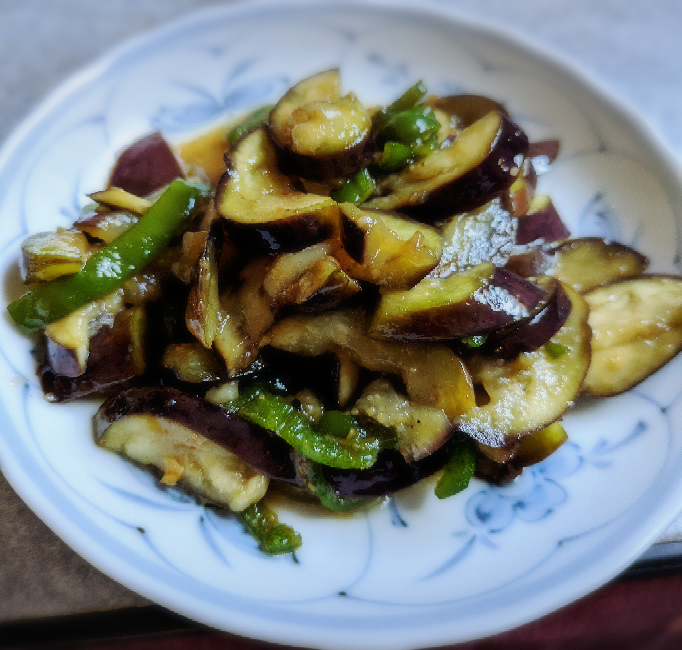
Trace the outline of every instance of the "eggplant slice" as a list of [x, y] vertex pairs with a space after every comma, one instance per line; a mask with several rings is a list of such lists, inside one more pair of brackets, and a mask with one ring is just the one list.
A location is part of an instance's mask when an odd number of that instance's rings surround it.
[[490, 333], [529, 318], [545, 295], [545, 291], [533, 283], [511, 272], [486, 262], [461, 272], [441, 278], [426, 278], [407, 291], [384, 291], [369, 332], [374, 336], [405, 341], [431, 341], [448, 340]]
[[96, 436], [102, 446], [111, 446], [101, 438], [108, 436], [111, 425], [133, 416], [143, 416], [149, 418], [163, 418], [193, 432], [193, 437], [198, 441], [208, 440], [234, 454], [251, 467], [264, 475], [297, 484], [301, 482], [290, 446], [281, 439], [259, 426], [248, 422], [239, 416], [218, 405], [193, 395], [171, 388], [142, 387], [129, 389], [106, 401], [100, 408], [95, 417]]
[[549, 267], [546, 273], [570, 285], [577, 291], [584, 293], [604, 284], [609, 284], [615, 281], [640, 275], [645, 271], [649, 264], [648, 258], [638, 251], [624, 244], [608, 241], [598, 237], [586, 237], [566, 241], [549, 251], [548, 258]]
[[398, 449], [408, 463], [424, 458], [442, 446], [452, 435], [453, 429], [447, 416], [443, 410], [438, 408], [413, 404], [405, 397], [399, 394], [387, 378], [380, 378], [371, 383], [350, 411], [355, 415], [368, 417], [396, 431]]
[[252, 469], [238, 457], [220, 445], [202, 436], [192, 429], [160, 416], [133, 414], [117, 420], [107, 426], [99, 441], [101, 446], [111, 451], [119, 453], [140, 464], [155, 467], [162, 472], [161, 483], [172, 486], [179, 482], [203, 500], [236, 511], [240, 511], [261, 499], [266, 493], [269, 483], [268, 478]]
[[177, 157], [160, 132], [154, 132], [136, 141], [125, 149], [118, 157], [111, 173], [108, 186], [119, 188], [139, 197], [144, 197], [162, 188], [176, 178], [184, 178], [185, 174]]
[[360, 366], [369, 370], [398, 376], [404, 384], [410, 401], [416, 404], [441, 408], [451, 418], [461, 415], [474, 404], [474, 393], [468, 371], [458, 356], [448, 346], [415, 342], [407, 345], [401, 342], [373, 338], [366, 334], [366, 316], [363, 311], [345, 310], [310, 316], [291, 316], [276, 323], [265, 338], [272, 347], [297, 354], [315, 357], [329, 352], [347, 355]]
[[289, 172], [309, 179], [320, 180], [349, 176], [369, 163], [375, 151], [371, 116], [352, 93], [342, 96], [339, 69], [331, 69], [314, 75], [299, 82], [283, 95], [271, 112], [269, 118], [269, 133], [278, 149], [282, 167]]
[[73, 362], [71, 368], [78, 367], [68, 355], [71, 351], [60, 347], [58, 351], [48, 349], [48, 362], [41, 367], [40, 374], [43, 391], [49, 400], [58, 402], [76, 398], [120, 385], [142, 375], [145, 371], [147, 350], [145, 343], [147, 323], [145, 311], [142, 307], [134, 307], [118, 312], [111, 323], [102, 325], [93, 336], [88, 339], [87, 359], [84, 369], [81, 373], [68, 371], [69, 361]]
[[[589, 308], [585, 300], [569, 287], [564, 286], [572, 305], [571, 312], [564, 325], [551, 340], [553, 347], [549, 349], [545, 346], [533, 352], [524, 353], [511, 360], [496, 359], [474, 354], [467, 362], [474, 383], [487, 394], [487, 402], [474, 407], [455, 419], [455, 425], [474, 439], [491, 447], [504, 447], [530, 433], [542, 429], [558, 419], [573, 403], [580, 391], [590, 363], [590, 329], [588, 323]], [[558, 349], [561, 353], [552, 352]]]
[[268, 253], [299, 249], [326, 238], [336, 227], [338, 220], [338, 210], [334, 201], [330, 197], [299, 191], [296, 179], [279, 171], [277, 153], [265, 126], [260, 126], [243, 136], [226, 156], [227, 169], [218, 186], [215, 199], [216, 210], [226, 221], [230, 234], [243, 245], [254, 247]]
[[585, 392], [593, 395], [604, 396], [614, 395], [626, 391], [645, 379], [675, 356], [682, 348], [682, 277], [667, 275], [648, 275], [619, 281], [592, 290], [584, 295], [590, 309], [589, 323], [592, 329], [592, 361], [583, 386]]
[[336, 253], [345, 269], [352, 277], [390, 288], [408, 288], [420, 280], [437, 265], [442, 253], [443, 245], [441, 234], [435, 227], [416, 221], [398, 213], [361, 209], [350, 203], [340, 205], [341, 217], [341, 239], [345, 250]]
[[364, 203], [365, 207], [387, 210], [407, 211], [424, 220], [432, 221], [479, 207], [510, 187], [521, 171], [524, 157], [528, 146], [528, 139], [519, 127], [498, 111], [492, 111], [462, 131], [450, 145], [435, 151], [397, 173], [389, 175], [379, 182], [376, 195]]
[[500, 198], [495, 198], [480, 208], [457, 215], [448, 220], [442, 228], [443, 251], [437, 266], [429, 273], [429, 277], [443, 277], [463, 270], [484, 262], [491, 262], [497, 266], [503, 266], [510, 257], [516, 237], [517, 221], [502, 204]]

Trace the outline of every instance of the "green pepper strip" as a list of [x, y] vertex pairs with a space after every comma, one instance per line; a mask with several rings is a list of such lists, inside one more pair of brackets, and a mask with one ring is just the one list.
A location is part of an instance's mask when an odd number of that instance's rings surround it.
[[438, 480], [434, 490], [435, 495], [441, 500], [458, 493], [467, 487], [474, 473], [476, 462], [476, 452], [473, 444], [471, 440], [462, 438], [455, 441], [443, 469], [443, 473]]
[[65, 316], [79, 308], [114, 291], [127, 279], [138, 272], [161, 252], [189, 218], [198, 196], [202, 192], [199, 188], [179, 179], [173, 181], [147, 212], [140, 218], [138, 222], [104, 248], [91, 256], [78, 273], [43, 283], [11, 303], [8, 307], [8, 311], [18, 326], [25, 332], [33, 332], [42, 329], [49, 323]]
[[357, 426], [357, 422], [355, 418], [352, 414], [336, 410], [326, 410], [322, 416], [316, 427], [319, 432], [325, 435], [329, 435], [341, 439], [346, 438], [353, 428]]
[[374, 166], [380, 171], [385, 173], [397, 171], [403, 168], [408, 164], [413, 161], [413, 153], [410, 147], [399, 142], [391, 141], [387, 141], [384, 145], [383, 150], [379, 156], [374, 160]]
[[461, 339], [461, 343], [467, 348], [473, 349], [478, 348], [484, 345], [487, 340], [487, 335], [483, 334], [484, 335], [472, 335]]
[[422, 81], [418, 81], [387, 107], [378, 111], [373, 117], [374, 128], [378, 131], [384, 128], [384, 127], [392, 115], [416, 107], [427, 93], [427, 89]]
[[313, 461], [329, 466], [346, 469], [362, 469], [370, 467], [375, 463], [380, 445], [379, 439], [373, 437], [357, 436], [342, 440], [332, 436], [322, 434], [314, 430], [306, 417], [283, 398], [256, 387], [243, 393], [232, 407], [240, 416], [277, 434], [294, 448]]
[[247, 530], [259, 543], [261, 550], [268, 554], [274, 555], [292, 552], [298, 549], [302, 542], [301, 535], [290, 526], [279, 522], [277, 514], [268, 507], [262, 500], [249, 506], [237, 515]]
[[241, 122], [233, 127], [228, 134], [228, 143], [231, 145], [235, 143], [240, 137], [257, 126], [265, 122], [269, 119], [269, 115], [274, 106], [275, 105], [266, 105], [257, 109], [251, 113]]
[[426, 106], [419, 106], [395, 114], [390, 117], [386, 125], [379, 135], [381, 141], [396, 141], [411, 148], [412, 153], [421, 156], [428, 154], [435, 145], [440, 127], [439, 123], [432, 109]]
[[367, 168], [363, 168], [345, 180], [342, 185], [332, 192], [331, 198], [338, 203], [361, 203], [367, 199], [376, 188], [376, 184], [369, 172]]

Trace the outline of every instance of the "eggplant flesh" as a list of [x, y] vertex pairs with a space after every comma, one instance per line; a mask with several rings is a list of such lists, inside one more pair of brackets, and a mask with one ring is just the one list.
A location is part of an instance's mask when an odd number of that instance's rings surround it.
[[648, 267], [649, 261], [646, 256], [629, 246], [595, 237], [587, 237], [569, 240], [555, 247], [548, 252], [548, 268], [546, 273], [570, 285], [577, 291], [585, 293], [601, 285], [609, 284], [617, 280], [641, 275]]
[[412, 404], [407, 398], [399, 394], [386, 378], [380, 378], [369, 384], [350, 412], [356, 415], [368, 417], [396, 431], [398, 449], [408, 463], [423, 458], [442, 446], [452, 435], [453, 429], [447, 416], [442, 409]]
[[34, 234], [22, 242], [22, 276], [25, 282], [48, 281], [61, 276], [71, 274], [79, 271], [91, 253], [95, 250], [83, 233], [75, 229], [58, 228], [55, 232], [43, 232]]
[[433, 99], [427, 101], [428, 105], [434, 109], [442, 112], [449, 116], [451, 122], [453, 122], [461, 129], [466, 128], [489, 113], [495, 111], [509, 118], [509, 115], [505, 107], [500, 103], [487, 96], [472, 94], [458, 94], [456, 95], [444, 96]]
[[487, 263], [482, 263], [459, 273], [441, 278], [426, 278], [406, 292], [385, 292], [377, 309], [370, 330], [373, 336], [406, 341], [417, 340], [429, 341], [448, 340], [489, 333], [529, 318], [545, 294], [544, 290], [533, 283], [510, 272]]
[[146, 315], [142, 306], [121, 311], [115, 317], [112, 323], [103, 325], [88, 341], [88, 355], [84, 370], [78, 374], [64, 371], [64, 359], [55, 360], [54, 352], [39, 370], [43, 391], [50, 401], [58, 402], [72, 399], [121, 385], [143, 374], [146, 369]]
[[261, 499], [266, 493], [269, 482], [267, 477], [255, 471], [234, 454], [190, 428], [163, 417], [144, 414], [132, 414], [109, 423], [99, 439], [99, 444], [108, 450], [119, 453], [140, 464], [153, 466], [162, 472], [161, 483], [172, 487], [179, 482], [203, 500], [236, 511], [240, 511]]
[[250, 423], [220, 406], [196, 396], [168, 387], [145, 387], [129, 389], [106, 401], [100, 408], [95, 418], [97, 438], [101, 438], [112, 423], [133, 415], [141, 415], [149, 417], [161, 417], [182, 426], [228, 450], [257, 471], [270, 477], [297, 484], [301, 483], [291, 446], [261, 427]]
[[545, 346], [532, 352], [523, 353], [509, 360], [491, 358], [483, 355], [472, 355], [467, 362], [474, 384], [480, 386], [487, 396], [487, 402], [475, 406], [454, 420], [456, 426], [476, 440], [491, 447], [503, 447], [558, 420], [573, 403], [580, 391], [590, 363], [591, 349], [588, 305], [582, 297], [569, 287], [564, 286], [572, 305], [570, 313], [564, 325], [550, 341], [563, 351], [560, 355], [551, 354]]
[[443, 243], [440, 232], [434, 227], [408, 218], [401, 214], [375, 210], [365, 210], [345, 202], [340, 207], [341, 217], [340, 226], [343, 249], [338, 255], [347, 273], [356, 279], [363, 280], [385, 287], [396, 288], [408, 288], [420, 280], [435, 267], [442, 255]]
[[454, 216], [445, 223], [442, 229], [443, 251], [437, 266], [429, 272], [429, 277], [443, 277], [485, 262], [490, 262], [498, 266], [504, 266], [511, 254], [516, 238], [517, 220], [503, 206], [500, 198], [495, 198], [479, 209]]
[[290, 173], [316, 180], [331, 179], [350, 175], [369, 163], [375, 150], [371, 116], [352, 93], [342, 96], [339, 69], [332, 69], [312, 76], [299, 82], [283, 95], [270, 114], [268, 123], [269, 133], [278, 149], [282, 166]]
[[238, 241], [266, 252], [273, 252], [298, 249], [326, 238], [330, 233], [338, 219], [336, 203], [330, 197], [299, 191], [296, 179], [280, 171], [276, 151], [264, 125], [246, 134], [226, 156], [227, 171], [221, 179], [216, 192], [215, 203], [216, 210], [225, 220], [231, 235]]
[[379, 182], [376, 194], [363, 204], [367, 207], [388, 210], [406, 211], [426, 221], [431, 221], [479, 207], [507, 189], [521, 172], [523, 161], [528, 145], [528, 139], [520, 128], [499, 112], [492, 111], [462, 131], [449, 146], [437, 150], [420, 160], [407, 166], [403, 171], [388, 176]]
[[374, 372], [379, 372], [399, 377], [405, 385], [407, 395], [412, 403], [443, 409], [447, 416], [452, 418], [463, 413], [474, 404], [474, 393], [469, 374], [461, 359], [448, 346], [415, 342], [410, 345], [395, 341], [383, 340], [371, 337], [366, 332], [366, 315], [360, 310], [343, 310], [312, 316], [292, 316], [281, 320], [272, 327], [267, 336], [267, 341], [272, 347], [304, 356], [316, 357], [329, 352], [346, 354], [360, 366]]
[[583, 386], [585, 392], [593, 395], [604, 396], [614, 395], [626, 391], [641, 382], [666, 363], [682, 349], [682, 276], [645, 275], [634, 278], [626, 279], [596, 288], [584, 295], [590, 309], [589, 323], [592, 330], [592, 361]]

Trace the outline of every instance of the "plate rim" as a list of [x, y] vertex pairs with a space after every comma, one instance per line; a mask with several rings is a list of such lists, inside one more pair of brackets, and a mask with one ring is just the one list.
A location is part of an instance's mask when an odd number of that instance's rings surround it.
[[[431, 4], [421, 4], [416, 0], [400, 0], [397, 4], [382, 0], [354, 0], [348, 3], [341, 0], [328, 0], [322, 4], [309, 0], [259, 0], [248, 2], [244, 0], [227, 5], [214, 5], [191, 11], [123, 41], [67, 77], [48, 93], [10, 133], [0, 149], [0, 170], [4, 169], [26, 139], [64, 98], [98, 78], [121, 59], [143, 46], [168, 37], [175, 32], [198, 26], [214, 16], [253, 14], [274, 6], [302, 7], [307, 5], [348, 11], [368, 7], [384, 11], [440, 16], [469, 30], [482, 31], [525, 52], [539, 57], [564, 72], [621, 117], [632, 124], [662, 160], [664, 169], [674, 175], [678, 186], [682, 187], [682, 169], [678, 158], [669, 145], [641, 116], [604, 84], [566, 58], [547, 48], [538, 46], [516, 31], [454, 11], [454, 7]], [[25, 481], [13, 479], [22, 471], [7, 463], [3, 454], [0, 458], [0, 468], [12, 487], [33, 512], [76, 552], [115, 580], [120, 582], [113, 567], [102, 568], [101, 556], [97, 552], [91, 553], [84, 543], [73, 536], [71, 530], [65, 536], [63, 519], [51, 511], [41, 492], [28, 487]], [[668, 521], [652, 531], [648, 538], [639, 542], [637, 553], [621, 557], [618, 568], [614, 569], [605, 577], [595, 578], [589, 587], [579, 590], [583, 596], [590, 593], [618, 574], [639, 554], [645, 551], [670, 522]], [[147, 584], [132, 585], [136, 582], [127, 575], [124, 584], [140, 594], [150, 593]], [[175, 603], [165, 602], [157, 586], [153, 600], [172, 610], [184, 613]], [[514, 624], [514, 628], [557, 609], [555, 604], [543, 612], [534, 612], [525, 619]], [[320, 642], [290, 637], [286, 642], [302, 644], [316, 648]], [[278, 633], [253, 637], [273, 642], [284, 642]], [[229, 631], [249, 636], [253, 635], [253, 628], [236, 630], [232, 625]], [[497, 629], [481, 634], [487, 636], [509, 628], [509, 625], [498, 625]], [[564, 605], [582, 596], [573, 594], [566, 599]], [[424, 643], [418, 642], [399, 647], [423, 647]], [[682, 480], [678, 490], [682, 494]]]

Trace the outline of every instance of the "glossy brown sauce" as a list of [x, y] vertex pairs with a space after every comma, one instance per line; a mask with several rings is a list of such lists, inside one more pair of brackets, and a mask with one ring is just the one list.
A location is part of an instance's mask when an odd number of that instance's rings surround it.
[[195, 166], [204, 170], [213, 186], [217, 186], [219, 180], [226, 168], [224, 157], [225, 153], [229, 147], [228, 136], [233, 123], [224, 123], [211, 130], [191, 140], [178, 144], [178, 154], [183, 161], [190, 166]]

